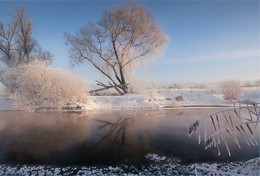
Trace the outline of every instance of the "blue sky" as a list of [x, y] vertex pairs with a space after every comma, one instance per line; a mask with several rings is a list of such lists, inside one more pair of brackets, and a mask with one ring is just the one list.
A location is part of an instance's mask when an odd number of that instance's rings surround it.
[[[253, 81], [260, 78], [260, 56], [259, 1], [257, 0], [235, 0], [223, 1], [219, 0], [187, 1], [138, 1], [139, 4], [143, 5], [154, 14], [155, 19], [158, 24], [171, 39], [163, 56], [155, 61], [150, 61], [143, 76], [141, 70], [137, 70], [137, 77], [163, 83], [208, 82], [213, 82], [233, 78], [243, 81]], [[91, 21], [95, 22], [100, 19], [103, 10], [123, 4], [127, 4], [128, 1], [0, 1], [0, 20], [4, 21], [8, 20], [7, 11], [12, 11], [14, 7], [25, 7], [35, 26], [34, 36], [43, 48], [52, 52], [55, 57], [53, 65], [65, 69], [82, 76], [92, 84], [96, 79], [100, 79], [100, 75], [91, 67], [86, 64], [71, 69], [69, 65], [69, 61], [67, 49], [65, 45], [64, 32], [74, 33], [82, 26]]]

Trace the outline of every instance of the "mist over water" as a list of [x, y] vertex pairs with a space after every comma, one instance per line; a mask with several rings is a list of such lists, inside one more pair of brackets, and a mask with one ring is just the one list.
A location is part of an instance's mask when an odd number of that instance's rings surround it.
[[204, 151], [204, 141], [199, 145], [197, 136], [193, 136], [189, 138], [187, 134], [188, 128], [192, 123], [201, 117], [220, 110], [216, 108], [209, 108], [207, 109], [173, 110], [144, 110], [118, 111], [120, 110], [106, 111], [72, 112], [37, 112], [15, 111], [1, 111], [0, 116], [0, 164], [38, 164], [71, 165], [99, 165], [129, 163], [140, 164], [149, 163], [148, 154], [156, 154], [159, 156], [165, 156], [185, 163], [206, 162], [244, 161], [259, 156], [259, 146], [247, 146], [241, 142], [241, 150], [231, 141], [229, 141], [232, 156], [229, 158], [224, 146], [220, 145], [222, 153], [218, 156], [216, 148], [210, 148]]

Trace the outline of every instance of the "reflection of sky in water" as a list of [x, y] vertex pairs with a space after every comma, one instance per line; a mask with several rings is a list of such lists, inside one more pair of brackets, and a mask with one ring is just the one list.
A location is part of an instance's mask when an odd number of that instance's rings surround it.
[[221, 156], [217, 156], [217, 152], [214, 147], [204, 151], [203, 144], [198, 145], [197, 137], [188, 137], [187, 132], [189, 125], [197, 119], [210, 113], [218, 111], [218, 109], [210, 109], [200, 110], [196, 110], [174, 111], [173, 110], [135, 111], [94, 111], [82, 113], [42, 112], [2, 111], [0, 114], [0, 163], [29, 163], [34, 164], [39, 163], [69, 165], [76, 164], [80, 165], [89, 164], [105, 164], [125, 161], [139, 163], [148, 162], [145, 156], [149, 153], [155, 153], [175, 158], [179, 158], [184, 162], [244, 160], [259, 156], [258, 147], [243, 147], [239, 150], [236, 146], [231, 145], [231, 152], [240, 154], [228, 157], [224, 147]]

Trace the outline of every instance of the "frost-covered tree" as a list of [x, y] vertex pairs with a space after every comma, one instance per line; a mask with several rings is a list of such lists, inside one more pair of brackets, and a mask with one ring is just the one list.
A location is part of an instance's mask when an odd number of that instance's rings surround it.
[[[99, 22], [95, 23], [90, 23], [80, 28], [80, 29], [77, 33], [73, 35], [66, 33], [65, 34], [66, 41], [69, 48], [72, 65], [79, 64], [85, 61], [89, 63], [103, 75], [107, 79], [110, 86], [114, 86], [120, 94], [128, 93], [127, 80], [127, 74], [135, 70], [140, 63], [145, 64], [147, 60], [154, 58], [158, 58], [163, 52], [167, 45], [169, 39], [156, 23], [151, 13], [142, 6], [138, 5], [134, 2], [129, 5], [125, 5], [118, 7], [114, 7], [105, 11], [102, 16]], [[107, 87], [104, 83], [99, 83], [99, 85]]]
[[73, 105], [77, 105], [77, 103], [87, 103], [88, 95], [88, 90], [86, 82], [77, 76], [70, 74], [70, 73], [57, 68], [49, 68], [45, 62], [39, 60], [35, 60], [28, 63], [20, 64], [9, 69], [4, 73], [3, 78], [6, 85], [6, 92], [10, 94], [15, 101], [17, 106], [32, 109], [36, 108], [43, 105], [51, 107], [60, 107], [65, 106], [68, 104]]
[[33, 31], [34, 27], [33, 28], [33, 23], [30, 18], [29, 15], [25, 14], [25, 8], [21, 8], [19, 9], [15, 9], [13, 13], [11, 13], [9, 22], [4, 22], [0, 21], [0, 70], [1, 68], [0, 75], [0, 81], [5, 84], [1, 78], [2, 73], [7, 69], [22, 63], [28, 63], [32, 60], [38, 59], [43, 60], [51, 64], [53, 57], [51, 53], [42, 49], [36, 40], [32, 36]]

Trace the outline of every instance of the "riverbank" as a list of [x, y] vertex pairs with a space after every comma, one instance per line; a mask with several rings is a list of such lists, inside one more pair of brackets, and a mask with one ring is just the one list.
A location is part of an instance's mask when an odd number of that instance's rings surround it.
[[102, 176], [111, 175], [122, 175], [126, 176], [149, 175], [238, 175], [259, 175], [259, 165], [256, 164], [260, 161], [260, 159], [258, 158], [248, 161], [250, 165], [245, 164], [248, 162], [238, 162], [216, 163], [198, 163], [190, 164], [186, 165], [175, 162], [168, 162], [169, 158], [165, 158], [167, 161], [158, 161], [153, 158], [153, 163], [148, 165], [144, 166], [137, 167], [133, 165], [105, 166], [70, 166], [64, 167], [48, 166], [44, 165], [40, 166], [20, 165], [0, 165], [0, 175], [4, 176], [13, 175], [47, 175], [51, 176], [68, 175], [74, 175], [78, 176], [83, 175], [104, 175]]
[[[90, 103], [87, 105], [83, 105], [83, 109], [89, 110], [90, 109], [140, 109], [159, 108], [163, 108], [200, 107], [225, 107], [234, 106], [234, 103], [224, 99], [224, 96], [220, 90], [188, 88], [184, 89], [176, 89], [162, 88], [160, 89], [155, 89], [146, 91], [141, 94], [127, 94], [123, 96], [110, 96], [106, 95], [98, 96], [90, 96]], [[260, 88], [243, 88], [243, 92], [240, 99], [241, 100], [249, 99], [258, 102], [260, 101]]]
[[[113, 109], [146, 109], [169, 108], [179, 108], [184, 107], [188, 108], [195, 107], [227, 107], [234, 106], [234, 103], [224, 99], [224, 95], [219, 90], [209, 89], [188, 88], [184, 89], [177, 89], [162, 88], [156, 89], [147, 90], [141, 94], [127, 94], [122, 96], [110, 95], [93, 96], [89, 96], [89, 104], [78, 104], [81, 110], [91, 110], [102, 109], [106, 110]], [[254, 87], [252, 88], [243, 88], [243, 92], [240, 100], [249, 99], [258, 102], [260, 101], [260, 87]], [[13, 100], [9, 98], [0, 97], [0, 110], [12, 110], [16, 109], [13, 105]]]

